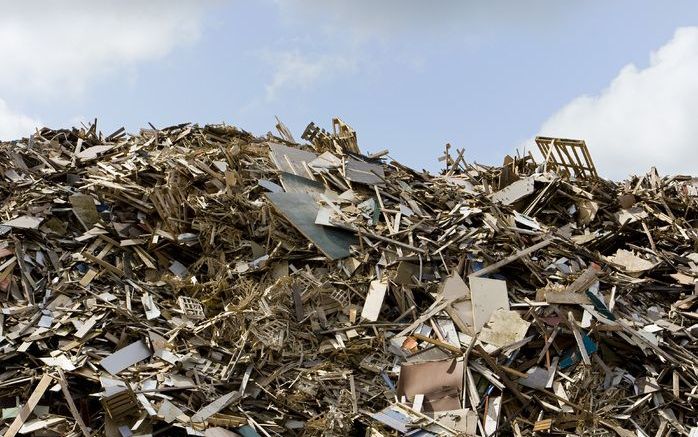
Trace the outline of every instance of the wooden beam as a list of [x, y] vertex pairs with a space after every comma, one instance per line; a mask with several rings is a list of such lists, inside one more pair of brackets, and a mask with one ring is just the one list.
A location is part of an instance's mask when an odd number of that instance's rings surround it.
[[47, 373], [45, 373], [30, 396], [26, 404], [22, 406], [17, 416], [10, 426], [8, 430], [4, 435], [4, 437], [14, 437], [19, 431], [36, 406], [48, 387], [52, 380], [52, 377]]
[[480, 277], [494, 272], [498, 270], [502, 267], [520, 258], [528, 255], [536, 251], [549, 245], [553, 242], [553, 238], [548, 238], [528, 248], [520, 250], [506, 258], [484, 268], [470, 274], [469, 277]]

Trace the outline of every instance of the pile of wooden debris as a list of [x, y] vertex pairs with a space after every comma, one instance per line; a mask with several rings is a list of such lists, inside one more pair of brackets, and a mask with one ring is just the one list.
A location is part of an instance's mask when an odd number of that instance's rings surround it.
[[443, 159], [447, 168], [439, 175], [417, 172], [390, 159], [387, 151], [363, 155], [353, 129], [335, 118], [332, 133], [309, 124], [299, 145], [280, 121], [277, 134], [259, 138], [233, 127], [184, 125], [102, 136], [94, 125], [74, 130], [41, 130], [28, 139], [0, 144], [0, 431], [1, 435], [78, 436], [192, 435], [215, 436], [346, 435], [586, 435], [633, 436], [698, 435], [698, 224], [698, 181], [687, 177], [659, 177], [655, 171], [619, 184], [599, 178], [583, 141], [538, 137], [543, 161], [536, 163], [532, 155], [506, 159], [500, 168], [470, 164], [447, 149]]

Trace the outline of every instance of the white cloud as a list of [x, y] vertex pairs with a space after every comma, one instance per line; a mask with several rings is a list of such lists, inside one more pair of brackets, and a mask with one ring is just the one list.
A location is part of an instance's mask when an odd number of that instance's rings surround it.
[[540, 130], [540, 135], [585, 139], [595, 163], [602, 175], [614, 178], [622, 178], [632, 173], [643, 173], [655, 165], [662, 174], [682, 173], [687, 174], [698, 174], [698, 124], [696, 117], [698, 113], [698, 27], [679, 28], [671, 40], [650, 56], [650, 65], [642, 69], [632, 64], [623, 67], [607, 88], [597, 95], [586, 95], [576, 98], [544, 122]]
[[200, 36], [202, 15], [210, 1], [186, 0], [174, 3], [167, 0], [106, 0], [102, 1], [84, 0], [39, 1], [35, 0], [0, 0], [0, 58], [2, 62], [0, 69], [0, 93], [7, 94], [42, 96], [64, 96], [82, 92], [94, 80], [146, 61], [162, 58], [176, 47], [194, 42]]
[[306, 89], [319, 82], [326, 80], [334, 75], [356, 71], [357, 63], [355, 59], [349, 56], [326, 54], [314, 56], [305, 55], [296, 50], [271, 54], [267, 53], [263, 56], [275, 69], [270, 83], [266, 85], [266, 97], [268, 101], [274, 100], [283, 89]]
[[430, 33], [443, 36], [443, 32], [460, 31], [464, 28], [484, 30], [494, 27], [527, 27], [536, 28], [542, 23], [546, 23], [546, 28], [554, 27], [562, 12], [573, 14], [577, 6], [569, 3], [564, 5], [554, 0], [534, 0], [526, 2], [513, 2], [509, 0], [490, 0], [485, 2], [469, 0], [441, 0], [434, 2], [419, 0], [325, 0], [321, 2], [314, 0], [276, 0], [284, 18], [344, 34], [349, 33], [360, 40], [399, 36], [404, 32], [425, 34]]
[[4, 141], [17, 139], [21, 137], [26, 136], [34, 132], [37, 127], [42, 125], [39, 121], [27, 116], [15, 112], [11, 110], [3, 99], [0, 99], [0, 141]]

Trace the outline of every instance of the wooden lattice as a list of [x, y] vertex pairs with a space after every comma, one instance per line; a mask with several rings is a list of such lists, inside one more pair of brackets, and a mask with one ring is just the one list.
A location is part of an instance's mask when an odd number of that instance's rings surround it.
[[546, 168], [562, 174], [566, 173], [576, 178], [585, 179], [595, 179], [599, 177], [590, 154], [584, 141], [580, 140], [559, 138], [543, 137], [538, 136], [535, 140], [543, 156]]

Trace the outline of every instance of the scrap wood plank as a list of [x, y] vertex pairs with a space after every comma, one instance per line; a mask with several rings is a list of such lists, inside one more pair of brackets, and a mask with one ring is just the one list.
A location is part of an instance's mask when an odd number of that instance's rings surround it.
[[429, 319], [455, 301], [455, 299], [444, 299], [441, 297], [437, 297], [437, 300], [431, 305], [429, 309], [425, 312], [411, 324], [394, 336], [399, 337], [406, 335], [412, 331], [425, 321]]
[[47, 373], [44, 374], [29, 398], [27, 402], [20, 410], [17, 416], [10, 426], [8, 430], [4, 435], [4, 437], [14, 437], [19, 431], [26, 420], [30, 415], [47, 389], [53, 378]]
[[546, 419], [544, 420], [540, 420], [535, 422], [533, 429], [534, 432], [545, 431], [549, 431], [552, 426], [552, 419]]
[[75, 404], [71, 394], [69, 390], [68, 384], [62, 369], [58, 368], [57, 369], [60, 378], [59, 383], [63, 393], [65, 397], [70, 411], [84, 435], [86, 437], [91, 437], [91, 434], [88, 428], [84, 422]]
[[424, 341], [454, 353], [459, 354], [463, 353], [462, 349], [451, 344], [435, 339], [429, 337], [418, 333], [415, 333], [411, 336], [421, 341]]
[[379, 315], [382, 307], [384, 298], [388, 287], [388, 281], [375, 280], [371, 281], [361, 315], [362, 318], [373, 322], [377, 321]]
[[479, 345], [476, 345], [474, 350], [486, 363], [490, 369], [498, 375], [504, 385], [511, 390], [514, 395], [521, 401], [524, 406], [528, 405], [530, 401], [518, 388], [517, 384], [510, 379], [500, 365]]
[[98, 320], [102, 318], [102, 315], [93, 315], [84, 322], [74, 334], [78, 338], [82, 338], [91, 330]]
[[586, 366], [591, 366], [591, 362], [584, 343], [582, 336], [577, 327], [577, 323], [571, 310], [568, 314], [568, 324], [573, 333], [575, 339], [577, 343], [579, 351], [581, 355], [583, 361]]
[[95, 263], [96, 263], [105, 268], [119, 277], [124, 276], [124, 271], [115, 266], [87, 252], [82, 252], [82, 256]]
[[469, 277], [478, 277], [492, 273], [498, 270], [502, 267], [508, 264], [532, 253], [553, 243], [554, 239], [551, 237], [525, 249], [520, 250], [510, 256], [470, 274]]
[[240, 389], [236, 391], [232, 391], [221, 396], [212, 402], [202, 407], [193, 415], [191, 417], [192, 422], [202, 422], [212, 415], [220, 411], [240, 399], [244, 396], [246, 387], [253, 369], [253, 364], [250, 363], [245, 372], [241, 384]]
[[367, 237], [367, 238], [371, 238], [397, 245], [397, 246], [412, 250], [419, 253], [425, 254], [428, 252], [423, 249], [400, 241], [382, 236], [375, 233], [364, 230], [360, 234]]
[[5, 278], [9, 276], [13, 271], [15, 267], [17, 264], [17, 260], [16, 256], [14, 256], [0, 266], [0, 282], [5, 280]]

